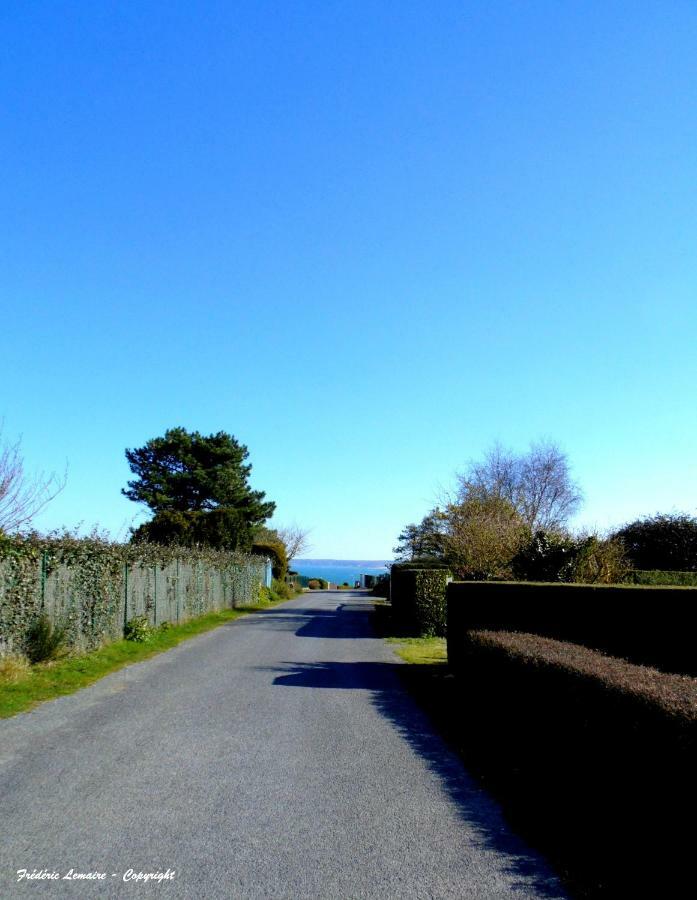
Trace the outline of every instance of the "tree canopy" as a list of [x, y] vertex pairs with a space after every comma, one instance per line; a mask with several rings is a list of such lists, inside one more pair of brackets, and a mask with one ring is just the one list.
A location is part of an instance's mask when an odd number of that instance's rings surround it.
[[414, 562], [427, 566], [437, 562], [447, 564], [459, 578], [483, 578], [500, 577], [507, 573], [510, 561], [530, 533], [522, 518], [509, 501], [495, 496], [471, 496], [431, 510], [418, 525], [408, 525], [399, 536], [400, 543], [394, 549], [402, 562]]
[[402, 561], [425, 560], [438, 560], [443, 558], [445, 550], [446, 517], [441, 509], [435, 508], [424, 517], [421, 523], [409, 523], [398, 536], [398, 544], [393, 549], [397, 559]]
[[512, 562], [539, 529], [543, 529], [553, 535], [562, 535], [567, 521], [581, 503], [581, 490], [571, 477], [566, 455], [551, 440], [531, 444], [527, 453], [516, 454], [496, 444], [480, 461], [472, 461], [465, 472], [458, 475], [457, 491], [441, 506], [430, 511], [419, 524], [408, 524], [399, 536], [399, 544], [393, 549], [401, 561], [444, 562], [461, 578], [493, 578], [510, 577]]
[[697, 571], [697, 519], [684, 513], [671, 513], [638, 519], [617, 531], [614, 536], [622, 542], [630, 559], [636, 568], [649, 570]]
[[252, 543], [255, 531], [274, 512], [275, 504], [265, 500], [265, 492], [252, 490], [248, 482], [252, 466], [247, 461], [249, 454], [247, 447], [225, 432], [208, 435], [178, 427], [167, 431], [164, 436], [149, 440], [143, 447], [126, 450], [126, 458], [135, 477], [122, 492], [129, 499], [146, 505], [153, 513], [153, 518], [135, 530], [134, 539], [151, 540], [161, 543], [201, 544], [232, 549], [248, 549]]
[[465, 473], [458, 476], [459, 485], [458, 498], [461, 502], [470, 499], [501, 499], [512, 505], [530, 530], [556, 531], [564, 528], [569, 518], [577, 511], [582, 499], [581, 490], [571, 477], [566, 454], [551, 440], [543, 440], [532, 444], [527, 453], [516, 454], [497, 444], [489, 450], [482, 461], [472, 462]]

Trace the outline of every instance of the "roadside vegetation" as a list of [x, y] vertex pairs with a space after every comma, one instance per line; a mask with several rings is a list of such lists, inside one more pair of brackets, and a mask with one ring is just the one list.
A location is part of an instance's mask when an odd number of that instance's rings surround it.
[[658, 514], [641, 518], [603, 534], [573, 532], [568, 523], [582, 504], [582, 491], [573, 478], [567, 457], [554, 442], [548, 440], [530, 444], [529, 451], [519, 454], [495, 444], [481, 460], [471, 462], [456, 478], [456, 487], [418, 523], [411, 523], [402, 530], [394, 551], [398, 562], [421, 567], [445, 567], [458, 580], [517, 580], [591, 583], [694, 584], [697, 577], [697, 518], [684, 513]]
[[304, 576], [300, 576], [299, 583], [311, 590], [327, 590], [329, 585], [328, 581], [324, 579]]
[[390, 637], [386, 640], [393, 645], [396, 652], [404, 661], [411, 664], [426, 665], [443, 665], [447, 663], [447, 650], [445, 638], [435, 637], [410, 638], [404, 637]]
[[183, 641], [254, 612], [265, 609], [291, 598], [294, 594], [281, 585], [279, 591], [264, 589], [259, 604], [241, 609], [227, 609], [197, 617], [179, 625], [164, 624], [154, 628], [142, 619], [129, 621], [126, 628], [129, 638], [113, 642], [91, 652], [81, 654], [58, 650], [47, 660], [31, 666], [26, 655], [14, 653], [0, 658], [0, 718], [8, 717], [27, 710], [42, 702], [72, 693], [119, 669], [175, 647]]
[[403, 624], [393, 619], [390, 603], [376, 599], [375, 625], [406, 664], [397, 669], [409, 691], [480, 783], [497, 798], [515, 829], [553, 863], [573, 897], [612, 900], [619, 896], [682, 896], [691, 877], [688, 821], [694, 802], [693, 760], [697, 742], [697, 678], [633, 664], [582, 645], [533, 633], [535, 604], [532, 593], [520, 613], [531, 612], [529, 631], [500, 629], [488, 630], [467, 621], [466, 582], [452, 585], [462, 593], [459, 606], [463, 620], [449, 623], [456, 633], [449, 657], [444, 638], [405, 636]]
[[573, 896], [585, 898], [684, 896], [692, 881], [689, 821], [696, 803], [693, 764], [697, 748], [697, 677], [690, 614], [697, 598], [697, 518], [683, 513], [659, 514], [638, 519], [603, 535], [573, 533], [567, 522], [581, 502], [581, 491], [572, 479], [566, 458], [553, 443], [543, 442], [518, 455], [497, 446], [458, 477], [457, 489], [416, 524], [407, 525], [400, 536], [396, 563], [375, 588], [375, 626], [407, 664], [398, 669], [413, 695], [481, 783], [498, 798], [516, 830], [552, 860]]
[[[0, 433], [0, 716], [10, 716], [41, 702], [76, 690], [119, 668], [171, 648], [183, 640], [254, 611], [296, 596], [299, 591], [288, 572], [293, 558], [308, 548], [307, 533], [301, 527], [271, 528], [265, 524], [276, 508], [263, 491], [251, 490], [247, 447], [223, 431], [207, 435], [177, 427], [137, 448], [125, 451], [133, 477], [122, 493], [148, 508], [150, 518], [133, 531], [127, 543], [115, 542], [95, 531], [86, 538], [66, 530], [44, 536], [30, 530], [33, 517], [65, 486], [65, 479], [52, 475], [27, 476], [19, 443], [4, 443]], [[268, 559], [273, 577], [270, 588], [266, 586]]]

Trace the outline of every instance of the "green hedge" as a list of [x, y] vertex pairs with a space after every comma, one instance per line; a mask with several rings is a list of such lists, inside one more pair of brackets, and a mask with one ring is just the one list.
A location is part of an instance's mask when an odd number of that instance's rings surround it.
[[447, 622], [448, 654], [452, 665], [457, 666], [464, 636], [469, 629], [498, 629], [533, 633], [576, 643], [641, 664], [654, 666], [665, 671], [692, 675], [697, 673], [694, 633], [691, 623], [697, 603], [697, 589], [686, 587], [657, 587], [516, 582], [458, 582], [449, 585], [447, 591]]
[[396, 565], [391, 569], [391, 597], [393, 621], [403, 632], [421, 636], [444, 635], [446, 623], [446, 608], [445, 604], [446, 588], [451, 574], [446, 570], [438, 568], [419, 569]]
[[257, 603], [266, 563], [260, 558], [239, 553], [141, 543], [123, 545], [95, 538], [78, 539], [74, 537], [48, 538], [31, 537], [0, 537], [0, 652], [25, 649], [29, 629], [43, 612], [55, 625], [66, 628], [68, 645], [89, 650], [122, 636], [124, 623], [137, 616], [145, 616], [152, 625], [184, 621], [211, 611]]
[[627, 583], [642, 585], [690, 586], [697, 587], [697, 572], [652, 570], [632, 570], [626, 578]]
[[663, 673], [608, 657], [583, 647], [533, 635], [504, 632], [470, 631], [463, 636], [456, 677], [449, 690], [451, 717], [468, 763], [503, 801], [509, 816], [567, 872], [585, 897], [686, 897], [693, 889], [692, 821], [695, 805], [694, 759], [697, 748], [697, 680]]

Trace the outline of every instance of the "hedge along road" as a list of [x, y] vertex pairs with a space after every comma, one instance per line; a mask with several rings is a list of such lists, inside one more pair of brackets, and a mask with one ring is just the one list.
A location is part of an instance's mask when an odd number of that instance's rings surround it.
[[[473, 782], [401, 686], [392, 649], [370, 632], [370, 602], [358, 594], [327, 592], [308, 595], [203, 634], [166, 653], [109, 675], [91, 687], [0, 723], [0, 897], [9, 898], [35, 892], [49, 896], [160, 896], [194, 898], [443, 898], [564, 897], [564, 893], [548, 866], [508, 829], [496, 804]], [[148, 885], [127, 879], [130, 871], [174, 876]], [[16, 880], [21, 869], [60, 875], [54, 880]], [[71, 874], [103, 873], [104, 881], [67, 880]]]

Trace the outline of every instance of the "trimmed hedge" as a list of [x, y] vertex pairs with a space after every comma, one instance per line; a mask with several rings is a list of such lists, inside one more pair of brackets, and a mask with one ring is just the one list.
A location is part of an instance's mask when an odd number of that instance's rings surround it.
[[465, 634], [470, 628], [529, 632], [579, 644], [644, 665], [651, 665], [665, 671], [692, 675], [697, 674], [697, 658], [694, 633], [691, 623], [697, 603], [697, 589], [688, 587], [659, 587], [516, 582], [458, 582], [449, 585], [447, 591], [447, 619], [448, 653], [451, 663], [457, 667]]
[[451, 693], [451, 713], [469, 763], [504, 801], [509, 815], [550, 854], [586, 897], [686, 897], [693, 889], [691, 822], [695, 805], [694, 759], [697, 748], [697, 680], [627, 663], [576, 645], [534, 635], [501, 631], [466, 631], [460, 634], [457, 674]]
[[391, 570], [391, 598], [393, 620], [403, 632], [423, 636], [445, 635], [446, 626], [446, 587], [451, 576], [447, 570], [438, 568], [422, 569], [396, 565]]
[[697, 572], [681, 571], [653, 570], [632, 570], [626, 577], [625, 582], [640, 585], [659, 585], [692, 586], [697, 587]]

